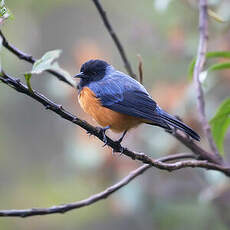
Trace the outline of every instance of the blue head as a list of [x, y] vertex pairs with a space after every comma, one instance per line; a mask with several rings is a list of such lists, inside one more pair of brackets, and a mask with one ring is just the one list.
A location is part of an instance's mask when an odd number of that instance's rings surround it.
[[81, 66], [80, 73], [73, 77], [75, 78], [79, 78], [81, 79], [79, 84], [78, 87], [80, 89], [85, 86], [92, 82], [101, 80], [105, 76], [107, 67], [111, 66], [106, 62], [102, 60], [94, 59], [96, 60], [90, 60], [86, 62]]

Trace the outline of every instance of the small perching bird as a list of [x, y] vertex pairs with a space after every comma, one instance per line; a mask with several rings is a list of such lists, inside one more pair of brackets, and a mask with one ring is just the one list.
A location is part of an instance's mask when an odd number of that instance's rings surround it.
[[198, 141], [200, 140], [200, 136], [188, 126], [163, 110], [156, 103], [151, 97], [145, 88], [139, 82], [127, 75], [121, 72], [116, 70], [113, 66], [102, 60], [90, 60], [81, 65], [80, 73], [73, 77], [80, 78], [80, 82], [77, 87], [79, 91], [78, 98], [80, 105], [84, 111], [94, 118], [99, 125], [102, 126], [101, 130], [104, 136], [104, 141], [106, 142], [105, 132], [108, 128], [115, 132], [123, 132], [123, 134], [118, 141], [120, 143], [128, 130], [144, 123], [164, 128], [167, 132], [172, 132], [174, 128], [178, 129], [184, 132], [189, 136]]

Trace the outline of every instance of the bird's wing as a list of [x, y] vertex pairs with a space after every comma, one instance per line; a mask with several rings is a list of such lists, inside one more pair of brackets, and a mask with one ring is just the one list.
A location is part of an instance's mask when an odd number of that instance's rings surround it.
[[123, 100], [117, 100], [113, 102], [115, 103], [111, 103], [110, 99], [110, 95], [104, 95], [101, 99], [102, 105], [112, 110], [132, 116], [145, 119], [150, 121], [154, 119], [153, 118], [154, 111], [156, 107], [156, 103], [145, 93], [141, 91], [135, 91], [127, 91], [123, 92], [122, 99]]
[[107, 78], [103, 80], [92, 85], [91, 86], [96, 95], [100, 100], [103, 106], [117, 112], [144, 119], [152, 122], [156, 122], [156, 117], [154, 111], [156, 107], [156, 103], [150, 96], [143, 86], [135, 80], [120, 72], [116, 71], [111, 77], [111, 75]]

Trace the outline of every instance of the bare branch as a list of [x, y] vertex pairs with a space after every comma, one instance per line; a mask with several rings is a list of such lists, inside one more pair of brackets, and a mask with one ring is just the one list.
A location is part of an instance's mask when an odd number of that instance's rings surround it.
[[98, 0], [92, 0], [94, 3], [102, 19], [105, 26], [113, 40], [117, 48], [124, 63], [124, 65], [126, 69], [130, 76], [131, 76], [136, 79], [136, 75], [134, 73], [128, 60], [124, 49], [121, 43], [111, 25], [109, 21], [105, 11], [100, 3], [100, 1]]
[[194, 80], [196, 88], [197, 93], [197, 97], [198, 109], [200, 117], [201, 124], [210, 146], [212, 153], [215, 157], [216, 159], [219, 158], [219, 162], [223, 161], [222, 160], [220, 155], [219, 154], [213, 139], [208, 121], [205, 114], [205, 105], [204, 94], [202, 88], [202, 86], [200, 80], [200, 74], [202, 71], [206, 58], [207, 45], [208, 35], [208, 25], [207, 4], [207, 0], [199, 0], [199, 31], [200, 29], [199, 44], [197, 53], [197, 57], [194, 70]]
[[199, 156], [200, 159], [207, 160], [210, 162], [212, 162], [218, 164], [222, 164], [222, 161], [220, 161], [219, 157], [215, 157], [217, 156], [213, 154], [209, 152], [208, 152], [202, 148], [195, 142], [190, 138], [188, 136], [181, 132], [176, 130], [172, 135], [183, 144], [187, 147], [195, 154], [198, 156]]
[[[102, 142], [104, 138], [102, 133], [97, 129], [91, 125], [75, 116], [66, 110], [60, 105], [56, 104], [41, 94], [35, 91], [31, 92], [28, 87], [21, 83], [19, 79], [16, 79], [4, 73], [1, 75], [0, 80], [1, 81], [9, 86], [10, 86], [19, 92], [27, 95], [44, 105], [46, 109], [51, 110], [63, 118], [70, 121], [86, 130], [88, 132], [100, 139]], [[133, 159], [133, 160], [137, 160], [150, 165], [157, 168], [169, 171], [172, 171], [188, 167], [196, 167], [210, 169], [219, 171], [230, 177], [230, 168], [220, 165], [213, 163], [209, 163], [205, 161], [195, 161], [197, 160], [189, 161], [179, 162], [167, 164], [152, 159], [143, 153], [136, 153], [127, 149], [122, 147], [118, 142], [112, 140], [111, 138], [107, 137], [107, 145], [111, 147], [115, 152], [121, 152], [125, 155]]]
[[178, 160], [183, 159], [196, 159], [196, 156], [194, 154], [188, 153], [180, 153], [176, 154], [173, 154], [162, 157], [156, 160], [157, 161], [166, 162]]
[[[112, 186], [111, 186], [107, 188], [103, 191], [99, 193], [93, 195], [86, 199], [76, 202], [61, 205], [49, 207], [50, 208], [36, 208], [17, 210], [0, 210], [0, 217], [27, 217], [41, 215], [45, 215], [61, 213], [61, 214], [65, 213], [74, 209], [78, 209], [83, 207], [88, 206], [101, 200], [106, 198], [132, 181], [133, 180], [138, 176], [142, 174], [148, 169], [152, 166], [146, 164], [132, 171], [125, 177], [120, 181]], [[177, 160], [187, 158], [192, 158], [195, 156], [191, 154], [174, 154], [176, 155], [171, 155], [163, 157], [158, 159], [159, 162], [164, 162], [173, 160]]]
[[53, 206], [49, 208], [36, 208], [21, 210], [0, 210], [0, 217], [26, 217], [38, 215], [45, 215], [57, 213], [62, 213], [62, 214], [71, 210], [80, 208], [86, 206], [88, 206], [96, 202], [106, 198], [127, 184], [138, 176], [145, 172], [145, 171], [152, 166], [146, 164], [133, 171], [119, 182], [116, 184], [108, 188], [101, 192], [81, 201], [72, 203], [55, 206]]
[[[0, 31], [0, 36], [1, 36], [3, 40], [2, 41], [3, 46], [7, 49], [12, 53], [16, 55], [19, 59], [24, 60], [32, 64], [33, 64], [37, 61], [36, 60], [32, 55], [29, 55], [21, 51], [17, 48], [10, 44], [5, 37], [1, 30]], [[45, 71], [55, 76], [60, 80], [64, 82], [73, 87], [75, 87], [72, 83], [61, 74], [53, 70], [49, 70]]]

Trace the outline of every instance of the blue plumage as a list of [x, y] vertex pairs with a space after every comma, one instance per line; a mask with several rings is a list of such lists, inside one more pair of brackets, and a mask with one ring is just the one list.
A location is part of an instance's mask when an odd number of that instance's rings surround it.
[[101, 101], [102, 106], [103, 106], [117, 112], [142, 119], [146, 123], [153, 125], [159, 126], [169, 131], [174, 127], [183, 131], [198, 141], [200, 138], [198, 134], [197, 134], [190, 128], [182, 122], [177, 119], [160, 108], [148, 93], [144, 86], [129, 76], [119, 71], [117, 71], [110, 65], [103, 61], [99, 60], [91, 60], [82, 65], [81, 72], [78, 76], [81, 80], [78, 86], [79, 91], [86, 86], [92, 90], [97, 98]]

